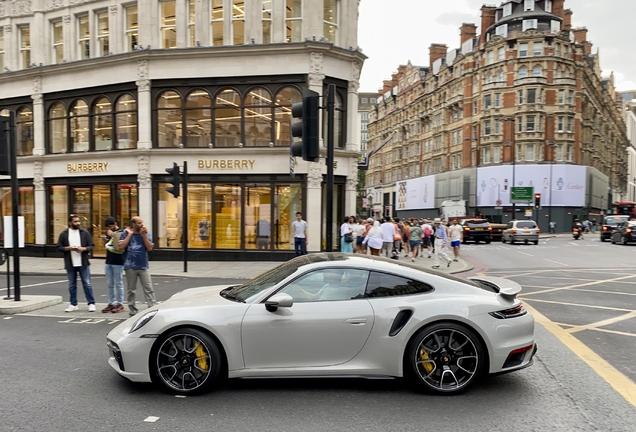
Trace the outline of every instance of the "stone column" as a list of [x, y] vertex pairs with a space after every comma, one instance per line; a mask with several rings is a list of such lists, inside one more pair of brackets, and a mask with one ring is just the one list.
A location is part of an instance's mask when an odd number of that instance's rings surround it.
[[[124, 32], [125, 30], [125, 14], [118, 14], [119, 9], [119, 5], [111, 5], [108, 10], [109, 12], [109, 20], [108, 24], [109, 28], [109, 51], [113, 54], [117, 54], [125, 51], [126, 37]], [[116, 30], [120, 28], [120, 32]]]
[[354, 158], [349, 158], [349, 165], [348, 174], [345, 187], [345, 215], [356, 215], [357, 195], [357, 186], [358, 182], [357, 173], [357, 160]]
[[33, 81], [33, 93], [31, 97], [33, 102], [33, 129], [34, 145], [33, 154], [38, 156], [45, 155], [45, 126], [46, 118], [44, 108], [41, 84], [41, 76], [36, 76]]
[[152, 184], [149, 166], [149, 155], [142, 155], [138, 157], [138, 178], [137, 180], [139, 185], [138, 192], [138, 200], [139, 216], [144, 220], [144, 225], [148, 228], [149, 232], [152, 232], [153, 219], [152, 210], [153, 206], [152, 197]]
[[[44, 12], [40, 11], [34, 11], [33, 21], [30, 26], [31, 44], [31, 62], [37, 65], [50, 63], [47, 60], [50, 50], [46, 49], [51, 45], [46, 41], [51, 40], [46, 37], [45, 29], [48, 28], [45, 24]], [[17, 46], [19, 37], [19, 31], [16, 34], [16, 52], [19, 52], [19, 47]], [[5, 49], [5, 56], [7, 51]]]
[[137, 149], [148, 149], [152, 148], [151, 122], [152, 118], [151, 93], [150, 92], [151, 83], [149, 77], [149, 61], [145, 59], [138, 61], [138, 80], [136, 81], [137, 89], [138, 132], [138, 138]]
[[361, 65], [359, 62], [352, 62], [351, 65], [352, 70], [351, 73], [352, 78], [348, 84], [346, 120], [347, 127], [346, 146], [347, 151], [359, 151], [360, 144], [357, 140], [359, 130], [355, 130], [359, 127], [357, 119], [358, 117], [358, 93]]
[[322, 163], [320, 162], [310, 162], [306, 179], [306, 214], [303, 218], [307, 221], [308, 227], [308, 235], [309, 239], [307, 247], [307, 252], [318, 252], [322, 250], [322, 233], [323, 229], [322, 206]]
[[272, 43], [280, 43], [285, 42], [286, 32], [285, 27], [286, 9], [285, 0], [272, 0]]
[[34, 180], [33, 178], [34, 191], [35, 225], [35, 243], [39, 245], [44, 245], [48, 243], [47, 238], [47, 195], [44, 184], [43, 163], [37, 160], [33, 165]]
[[3, 30], [5, 47], [5, 67], [10, 70], [17, 70], [19, 63], [18, 56], [20, 55], [19, 50], [18, 43], [18, 31], [13, 32], [13, 24], [7, 24], [3, 26]]
[[[159, 37], [160, 32], [158, 28], [159, 24], [159, 8], [156, 1], [149, 0], [137, 0], [139, 29], [138, 45], [144, 49], [150, 46], [153, 48], [158, 48], [162, 45], [159, 41]], [[155, 46], [152, 46], [153, 42], [153, 35], [155, 40]], [[125, 23], [123, 25], [125, 29]]]
[[196, 0], [196, 25], [195, 23], [196, 30], [195, 45], [197, 40], [201, 46], [211, 46], [211, 2], [209, 1]]
[[[75, 40], [76, 39], [73, 30], [75, 22], [75, 17], [70, 15], [63, 15], [63, 39], [64, 43], [63, 48], [63, 56], [64, 60], [68, 62], [76, 59]], [[33, 44], [34, 40], [32, 38], [32, 47], [38, 44]], [[55, 59], [50, 59], [53, 61]], [[33, 53], [33, 47], [32, 50]]]
[[245, 5], [245, 45], [251, 45], [253, 40], [255, 44], [262, 44], [262, 0], [246, 0]]
[[323, 1], [315, 1], [311, 2], [303, 2], [302, 18], [303, 22], [303, 40], [313, 40], [320, 41], [323, 36], [323, 20], [324, 14], [323, 5], [324, 5]]
[[189, 4], [188, 0], [176, 0], [175, 6], [176, 10], [176, 36], [177, 34], [176, 47], [179, 48], [186, 48], [189, 44], [189, 34], [188, 30], [189, 14]]

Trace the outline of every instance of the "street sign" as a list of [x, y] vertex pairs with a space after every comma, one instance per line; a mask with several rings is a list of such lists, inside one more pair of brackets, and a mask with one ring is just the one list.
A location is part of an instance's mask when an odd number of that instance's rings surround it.
[[511, 187], [511, 203], [528, 203], [532, 202], [533, 198], [533, 187]]
[[290, 177], [293, 178], [295, 177], [295, 162], [294, 157], [291, 153], [290, 156]]
[[525, 212], [525, 217], [531, 217], [533, 216], [533, 212], [532, 209], [526, 209]]

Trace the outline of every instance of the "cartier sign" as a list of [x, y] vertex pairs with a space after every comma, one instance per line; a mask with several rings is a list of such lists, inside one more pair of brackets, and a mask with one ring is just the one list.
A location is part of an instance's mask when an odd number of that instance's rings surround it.
[[80, 172], [99, 172], [108, 171], [110, 162], [91, 162], [89, 163], [71, 163], [67, 164], [67, 171], [71, 173]]
[[209, 159], [205, 160], [198, 160], [198, 169], [215, 169], [240, 170], [250, 170], [254, 168], [255, 160], [233, 159]]

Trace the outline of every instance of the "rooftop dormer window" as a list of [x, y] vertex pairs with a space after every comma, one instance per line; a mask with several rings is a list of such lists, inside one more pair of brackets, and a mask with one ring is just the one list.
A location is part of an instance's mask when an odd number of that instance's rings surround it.
[[508, 16], [512, 14], [512, 4], [510, 3], [508, 3], [503, 5], [503, 10], [502, 17], [504, 17]]
[[524, 0], [524, 11], [534, 11], [535, 0]]
[[552, 0], [545, 0], [545, 7], [544, 5], [545, 12], [553, 13], [552, 12]]

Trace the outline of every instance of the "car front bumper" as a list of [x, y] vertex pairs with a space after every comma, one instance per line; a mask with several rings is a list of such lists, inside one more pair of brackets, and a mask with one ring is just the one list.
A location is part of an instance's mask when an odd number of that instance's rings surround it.
[[122, 330], [126, 327], [122, 324], [110, 332], [107, 337], [107, 344], [109, 351], [109, 355], [108, 364], [120, 375], [134, 382], [152, 382], [149, 369], [149, 359], [153, 344], [156, 339], [152, 338], [134, 337], [128, 335], [124, 335]]

